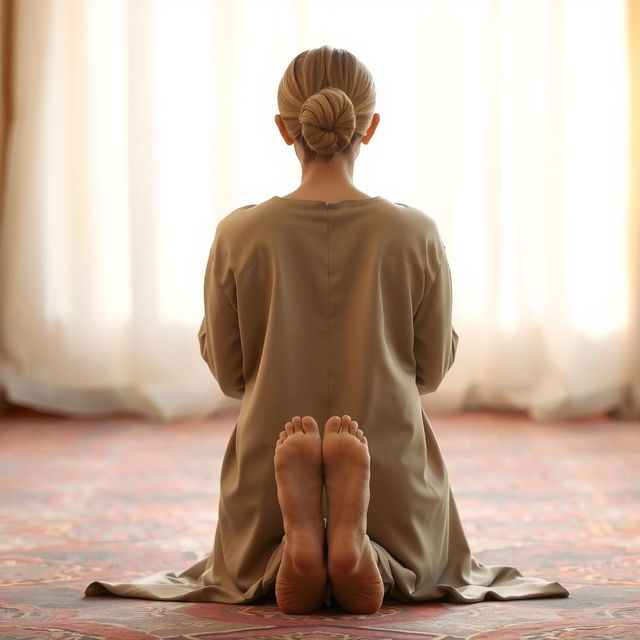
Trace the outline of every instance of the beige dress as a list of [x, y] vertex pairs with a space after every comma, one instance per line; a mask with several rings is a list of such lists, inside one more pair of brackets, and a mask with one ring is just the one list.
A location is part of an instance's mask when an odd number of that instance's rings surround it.
[[[277, 498], [273, 459], [275, 443], [286, 422], [294, 415], [314, 415], [322, 431], [329, 416], [347, 414], [356, 419], [367, 437], [371, 459], [370, 499], [367, 529], [389, 597], [406, 601], [425, 601], [448, 595], [454, 602], [477, 602], [489, 596], [504, 600], [569, 595], [561, 584], [523, 576], [515, 567], [483, 565], [472, 556], [458, 514], [443, 459], [419, 396], [436, 390], [454, 361], [459, 336], [452, 327], [452, 284], [445, 248], [434, 220], [420, 210], [379, 197], [329, 202], [274, 197], [261, 203], [237, 208], [218, 223], [204, 278], [205, 313], [199, 333], [201, 353], [226, 396], [242, 399], [240, 412], [224, 454], [221, 472], [218, 521], [211, 553], [178, 574], [165, 570], [127, 583], [91, 582], [85, 595], [114, 595], [147, 599], [247, 603], [273, 592], [284, 540], [283, 521]], [[332, 603], [329, 583], [324, 602]]]

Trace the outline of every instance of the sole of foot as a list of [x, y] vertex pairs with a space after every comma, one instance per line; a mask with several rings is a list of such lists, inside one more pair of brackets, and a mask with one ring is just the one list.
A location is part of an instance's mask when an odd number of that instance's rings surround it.
[[279, 434], [274, 453], [274, 465], [277, 487], [278, 500], [281, 508], [286, 536], [286, 546], [296, 570], [309, 575], [321, 575], [325, 565], [325, 530], [322, 509], [322, 498], [323, 484], [321, 438], [317, 423], [312, 416], [294, 416]]
[[370, 458], [367, 440], [357, 422], [347, 415], [331, 417], [326, 421], [322, 443], [322, 456], [325, 486], [327, 495], [328, 512], [327, 525], [328, 563], [329, 573], [346, 574], [355, 571], [369, 540], [366, 534], [366, 518], [370, 495], [369, 489], [370, 473]]

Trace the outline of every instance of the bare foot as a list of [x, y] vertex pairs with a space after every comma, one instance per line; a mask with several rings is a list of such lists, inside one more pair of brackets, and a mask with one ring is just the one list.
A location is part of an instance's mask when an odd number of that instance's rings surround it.
[[370, 457], [366, 438], [356, 422], [347, 415], [333, 416], [326, 422], [322, 444], [322, 452], [328, 507], [327, 531], [328, 553], [328, 570], [334, 595], [343, 609], [348, 612], [371, 614], [380, 608], [384, 595], [384, 585], [377, 564], [377, 557], [367, 534], [367, 512], [369, 501]]
[[347, 571], [354, 568], [360, 556], [366, 530], [366, 517], [369, 500], [370, 457], [366, 438], [356, 422], [346, 415], [341, 418], [333, 416], [326, 422], [322, 444], [322, 452], [328, 508], [327, 531], [327, 540], [329, 548], [329, 566]]
[[287, 550], [297, 571], [312, 574], [321, 574], [324, 566], [325, 529], [322, 508], [323, 481], [321, 439], [317, 423], [312, 416], [295, 416], [285, 426], [276, 444], [274, 462], [278, 498], [283, 516]]

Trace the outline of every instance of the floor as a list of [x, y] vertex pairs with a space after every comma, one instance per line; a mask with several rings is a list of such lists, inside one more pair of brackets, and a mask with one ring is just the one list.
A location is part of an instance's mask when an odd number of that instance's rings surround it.
[[211, 549], [216, 519], [220, 462], [235, 420], [234, 412], [212, 418], [157, 424], [130, 417], [72, 420], [21, 409], [0, 418], [0, 637], [4, 640], [44, 638], [63, 640], [114, 638], [121, 640], [242, 638], [306, 640], [423, 639], [457, 640], [568, 639], [575, 640], [640, 639], [640, 422], [614, 422], [603, 416], [579, 422], [531, 423], [523, 414], [508, 412], [467, 412], [454, 416], [429, 415], [447, 462], [451, 483], [472, 549], [482, 563], [516, 565], [523, 573], [561, 582], [571, 593], [570, 597], [460, 605], [447, 602], [409, 604], [387, 600], [375, 615], [355, 616], [330, 607], [306, 616], [283, 615], [275, 602], [245, 605], [151, 601], [112, 597], [83, 597], [84, 587], [94, 579], [123, 580], [162, 570], [181, 570]]

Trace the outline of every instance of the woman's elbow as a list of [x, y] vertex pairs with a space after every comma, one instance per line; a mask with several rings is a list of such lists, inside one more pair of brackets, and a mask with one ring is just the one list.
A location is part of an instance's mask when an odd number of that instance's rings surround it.
[[430, 371], [417, 371], [416, 376], [416, 385], [420, 395], [435, 392], [439, 387], [448, 372], [451, 368], [455, 360], [459, 338], [457, 333], [452, 328], [452, 336], [450, 344], [450, 348], [443, 353], [440, 366], [436, 367], [432, 367]]

